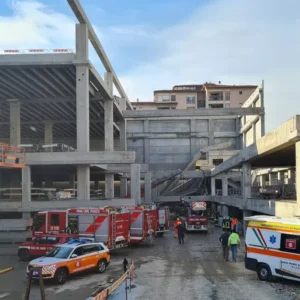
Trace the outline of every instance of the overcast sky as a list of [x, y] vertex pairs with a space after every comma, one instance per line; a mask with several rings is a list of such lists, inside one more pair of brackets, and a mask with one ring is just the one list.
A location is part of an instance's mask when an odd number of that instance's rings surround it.
[[[300, 0], [136, 0], [80, 0], [94, 26], [105, 49], [131, 101], [152, 101], [154, 89], [168, 89], [177, 84], [216, 82], [220, 81], [225, 84], [259, 84], [263, 78], [265, 83], [266, 126], [267, 131], [279, 125], [300, 112], [300, 63]], [[66, 0], [22, 1], [0, 0], [0, 49], [57, 48], [74, 48], [75, 27], [76, 20]], [[94, 52], [91, 50], [91, 59], [98, 69], [101, 75], [104, 71]]]

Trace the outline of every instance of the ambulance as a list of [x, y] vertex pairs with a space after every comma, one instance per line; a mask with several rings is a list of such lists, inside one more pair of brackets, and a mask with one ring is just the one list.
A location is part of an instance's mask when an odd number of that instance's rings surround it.
[[245, 242], [246, 249], [245, 256], [245, 268], [251, 270], [256, 271], [259, 279], [263, 281], [269, 281], [276, 277], [299, 281], [300, 281], [300, 219], [287, 219], [271, 216], [254, 216], [250, 217], [246, 217], [247, 226]]

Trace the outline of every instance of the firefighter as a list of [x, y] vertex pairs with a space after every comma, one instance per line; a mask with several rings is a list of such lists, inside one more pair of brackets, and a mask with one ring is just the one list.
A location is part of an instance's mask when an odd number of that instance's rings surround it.
[[235, 218], [232, 218], [231, 230], [235, 232], [237, 232], [237, 226], [238, 222], [237, 218], [233, 217]]
[[178, 231], [177, 226], [180, 224], [182, 224], [181, 220], [179, 219], [181, 218], [177, 218], [177, 219], [174, 223], [175, 231], [174, 238], [178, 238]]
[[126, 258], [124, 258], [123, 263], [123, 267], [124, 273], [126, 273], [128, 264], [129, 264]]
[[184, 227], [182, 223], [180, 222], [177, 226], [176, 228], [177, 230], [179, 244], [184, 244]]
[[229, 217], [225, 217], [224, 216], [222, 225], [223, 231], [228, 230], [226, 231], [231, 231], [231, 221]]

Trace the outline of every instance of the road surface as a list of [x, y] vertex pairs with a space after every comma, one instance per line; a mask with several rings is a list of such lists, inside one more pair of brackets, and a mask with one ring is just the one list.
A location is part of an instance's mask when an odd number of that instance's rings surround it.
[[[237, 263], [222, 261], [221, 250], [218, 240], [220, 229], [212, 228], [208, 234], [187, 234], [185, 245], [179, 245], [171, 232], [162, 238], [157, 238], [151, 246], [147, 244], [118, 250], [113, 256], [111, 264], [104, 275], [91, 272], [82, 274], [71, 278], [63, 285], [58, 286], [50, 282], [45, 282], [46, 300], [84, 300], [100, 287], [118, 278], [122, 273], [122, 262], [125, 257], [134, 260], [136, 278], [134, 282], [135, 288], [133, 288], [128, 299], [145, 300], [163, 299], [212, 300], [242, 299], [246, 300], [260, 299], [269, 300], [295, 300], [300, 293], [300, 285], [292, 282], [278, 283], [267, 283], [259, 281], [255, 273], [244, 269], [243, 257], [244, 253], [240, 250]], [[11, 266], [15, 269], [10, 272], [0, 275], [0, 300], [15, 300], [22, 299], [25, 293], [27, 282], [25, 276], [26, 263], [19, 261], [16, 255], [18, 245], [0, 245], [0, 270]], [[39, 286], [35, 284], [32, 289], [30, 300], [40, 300]], [[112, 299], [125, 300], [123, 286]]]

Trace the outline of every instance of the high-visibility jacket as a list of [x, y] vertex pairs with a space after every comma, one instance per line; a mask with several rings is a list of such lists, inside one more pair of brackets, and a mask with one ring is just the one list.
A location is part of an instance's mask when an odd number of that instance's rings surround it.
[[178, 235], [178, 229], [176, 228], [179, 224], [183, 224], [182, 223], [180, 220], [176, 220], [174, 223], [175, 230], [175, 234]]
[[238, 234], [233, 232], [229, 237], [228, 242], [228, 246], [232, 245], [236, 245], [240, 244], [240, 239]]

